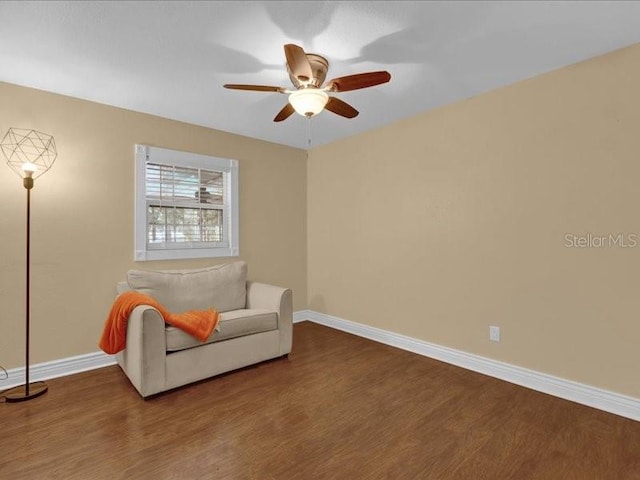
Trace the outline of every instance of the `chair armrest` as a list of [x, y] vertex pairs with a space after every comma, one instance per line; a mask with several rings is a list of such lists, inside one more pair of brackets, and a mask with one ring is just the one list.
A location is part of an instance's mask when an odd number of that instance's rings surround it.
[[165, 323], [163, 318], [155, 308], [146, 305], [142, 305], [135, 308], [129, 316], [127, 328], [126, 348], [116, 356], [118, 362], [132, 383], [142, 396], [146, 397], [163, 391], [165, 387], [165, 368], [166, 344]]
[[263, 309], [276, 312], [278, 316], [278, 328], [280, 331], [280, 354], [283, 355], [290, 353], [292, 344], [292, 331], [293, 317], [292, 294], [291, 289], [255, 282], [247, 281], [247, 309]]

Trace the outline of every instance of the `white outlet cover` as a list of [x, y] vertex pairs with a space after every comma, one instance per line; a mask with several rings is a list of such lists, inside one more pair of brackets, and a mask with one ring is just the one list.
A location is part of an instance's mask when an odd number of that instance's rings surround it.
[[500, 327], [496, 326], [490, 326], [489, 329], [489, 337], [491, 341], [494, 341], [499, 342], [500, 340]]

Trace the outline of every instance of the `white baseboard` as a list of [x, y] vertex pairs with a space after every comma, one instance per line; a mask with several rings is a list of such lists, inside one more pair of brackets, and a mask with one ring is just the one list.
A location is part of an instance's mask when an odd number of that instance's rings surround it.
[[316, 313], [310, 310], [299, 310], [301, 311], [297, 311], [293, 312], [293, 323], [297, 323], [302, 321], [309, 320], [312, 318], [310, 317]]
[[310, 310], [304, 310], [294, 313], [294, 323], [304, 319], [362, 337], [448, 363], [538, 391], [635, 420], [640, 422], [640, 399], [631, 397], [513, 365], [420, 340], [385, 330], [361, 324]]
[[[50, 379], [73, 374], [117, 364], [114, 356], [98, 351], [92, 353], [31, 365], [29, 370], [30, 382]], [[0, 391], [20, 385], [25, 384], [25, 368], [21, 367], [8, 370], [8, 378], [0, 377]]]

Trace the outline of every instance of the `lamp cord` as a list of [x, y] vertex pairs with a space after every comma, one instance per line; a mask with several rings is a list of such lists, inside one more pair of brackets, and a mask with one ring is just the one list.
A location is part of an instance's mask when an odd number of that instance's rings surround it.
[[[4, 376], [1, 378], [0, 379], [1, 380], [7, 380], [9, 377], [7, 370], [2, 366], [0, 364], [0, 371], [2, 371]], [[6, 392], [2, 392], [1, 394], [0, 392], [0, 403], [5, 403], [6, 401], [6, 396], [3, 394]]]

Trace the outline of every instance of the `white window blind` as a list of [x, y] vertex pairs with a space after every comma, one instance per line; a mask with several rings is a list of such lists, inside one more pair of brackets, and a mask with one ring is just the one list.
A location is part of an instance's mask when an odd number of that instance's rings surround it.
[[234, 256], [238, 254], [237, 216], [237, 161], [137, 145], [136, 150], [136, 260], [144, 260], [174, 258], [189, 258], [215, 256]]

